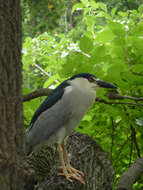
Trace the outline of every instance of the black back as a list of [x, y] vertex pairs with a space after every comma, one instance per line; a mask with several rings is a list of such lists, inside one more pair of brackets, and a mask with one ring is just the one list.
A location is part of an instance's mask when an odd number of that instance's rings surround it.
[[59, 99], [61, 99], [62, 96], [64, 92], [64, 88], [67, 86], [69, 86], [69, 84], [65, 81], [59, 85], [56, 89], [51, 92], [51, 93], [44, 101], [39, 107], [34, 114], [31, 121], [30, 126], [34, 124], [34, 123], [37, 119], [41, 113], [53, 106]]

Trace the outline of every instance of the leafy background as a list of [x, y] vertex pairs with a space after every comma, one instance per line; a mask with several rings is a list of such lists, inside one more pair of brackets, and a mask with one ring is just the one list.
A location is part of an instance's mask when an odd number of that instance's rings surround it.
[[[58, 0], [32, 1], [22, 0], [23, 24], [23, 94], [26, 94], [38, 88], [54, 88], [62, 81], [74, 74], [82, 72], [87, 72], [95, 74], [101, 79], [116, 84], [119, 88], [120, 94], [139, 98], [143, 96], [143, 5], [141, 1], [137, 1], [127, 0], [129, 1], [114, 0], [106, 2], [107, 1], [82, 0], [80, 1], [76, 0], [70, 1]], [[118, 104], [108, 105], [103, 103], [95, 102], [92, 108], [80, 123], [76, 130], [88, 134], [93, 137], [96, 141], [107, 153], [113, 165], [115, 172], [115, 186], [120, 175], [137, 159], [143, 154], [143, 112], [142, 105], [135, 104], [129, 105]], [[42, 97], [24, 103], [24, 114], [25, 128], [27, 128], [33, 114], [44, 98]], [[105, 96], [106, 90], [97, 90], [97, 96], [108, 100]], [[134, 185], [135, 189], [142, 188], [143, 179], [142, 178]], [[113, 100], [117, 102], [139, 103], [132, 100]]]

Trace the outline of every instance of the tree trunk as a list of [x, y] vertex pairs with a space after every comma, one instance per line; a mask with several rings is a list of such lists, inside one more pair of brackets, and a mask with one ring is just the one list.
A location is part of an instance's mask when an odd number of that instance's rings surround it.
[[112, 188], [114, 178], [114, 174], [111, 162], [109, 160], [106, 154], [96, 142], [92, 138], [87, 135], [79, 134], [81, 133], [76, 133], [76, 134], [69, 136], [67, 140], [67, 144], [68, 152], [70, 156], [72, 166], [84, 172], [85, 176], [85, 186], [74, 180], [73, 179], [73, 183], [68, 182], [64, 177], [55, 176], [59, 171], [60, 173], [59, 167], [60, 163], [58, 157], [57, 152], [55, 147], [49, 148], [51, 147], [44, 147], [38, 152], [32, 153], [29, 157], [28, 161], [30, 166], [34, 169], [34, 178], [28, 181], [25, 187], [25, 190], [82, 190], [111, 190]]
[[24, 173], [23, 172], [23, 163], [25, 145], [25, 141], [24, 128], [22, 114], [22, 94], [21, 89], [22, 81], [21, 68], [22, 70], [21, 57], [21, 23], [20, 4], [20, 0], [0, 0], [0, 190], [22, 190]]

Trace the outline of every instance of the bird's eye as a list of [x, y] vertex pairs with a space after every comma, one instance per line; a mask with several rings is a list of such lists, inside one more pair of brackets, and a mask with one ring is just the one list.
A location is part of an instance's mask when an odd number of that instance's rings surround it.
[[88, 81], [90, 82], [94, 82], [94, 79], [92, 77], [88, 77]]

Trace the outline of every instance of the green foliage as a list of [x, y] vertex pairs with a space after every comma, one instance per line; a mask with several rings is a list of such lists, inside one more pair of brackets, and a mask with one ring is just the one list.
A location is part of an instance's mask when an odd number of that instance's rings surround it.
[[[46, 32], [38, 34], [34, 37], [26, 37], [23, 44], [23, 63], [24, 93], [29, 92], [29, 89], [35, 89], [41, 87], [48, 87], [54, 84], [54, 87], [71, 75], [82, 72], [87, 72], [92, 73], [104, 80], [108, 81], [117, 85], [121, 94], [136, 97], [143, 97], [143, 38], [142, 34], [143, 28], [143, 5], [141, 5], [135, 10], [129, 10], [125, 12], [120, 11], [116, 8], [114, 8], [110, 11], [106, 8], [110, 6], [108, 2], [106, 7], [106, 5], [100, 2], [95, 3], [95, 1], [82, 0], [81, 3], [74, 4], [72, 8], [72, 13], [75, 14], [79, 9], [82, 13], [82, 18], [78, 24], [71, 30], [65, 34], [61, 33]], [[137, 150], [137, 145], [142, 155], [143, 145], [142, 141], [143, 135], [142, 131], [143, 125], [143, 111], [142, 106], [124, 105], [117, 104], [109, 105], [95, 102], [92, 108], [77, 128], [78, 131], [91, 135], [102, 147], [108, 154], [114, 166], [116, 177], [115, 182], [123, 171], [127, 169], [132, 162], [138, 158], [139, 154]], [[24, 111], [25, 125], [27, 126], [34, 112], [42, 100], [41, 98], [24, 103]], [[109, 101], [104, 95], [107, 92], [104, 90], [97, 90], [97, 97], [103, 98]], [[120, 100], [120, 102], [124, 102], [137, 103], [132, 100]], [[137, 142], [136, 144], [133, 134], [133, 128], [135, 129]], [[139, 188], [140, 184], [136, 183], [135, 189]], [[137, 4], [137, 0], [133, 3]]]
[[54, 33], [57, 32], [64, 33], [64, 32], [69, 30], [75, 23], [77, 19], [75, 17], [75, 19], [71, 17], [71, 8], [73, 4], [77, 2], [77, 0], [68, 1], [62, 0], [46, 0], [42, 1], [38, 0], [22, 0], [22, 4], [23, 26], [23, 37], [25, 37], [29, 36], [33, 37], [42, 33], [46, 31]]
[[[64, 1], [60, 0], [60, 1], [47, 0], [43, 1], [35, 0], [34, 1], [32, 0], [26, 1], [28, 0], [23, 0], [23, 18], [24, 34], [26, 37], [29, 33], [30, 36], [34, 36], [35, 34], [50, 30], [54, 30], [54, 28], [58, 26], [58, 23], [62, 14], [64, 14], [65, 5]], [[47, 20], [48, 18], [48, 22]], [[57, 11], [58, 10], [60, 11]]]
[[[85, 36], [81, 37], [79, 46], [82, 51], [86, 53], [89, 53], [93, 48], [93, 43], [91, 39]], [[85, 45], [86, 43], [86, 47]]]

